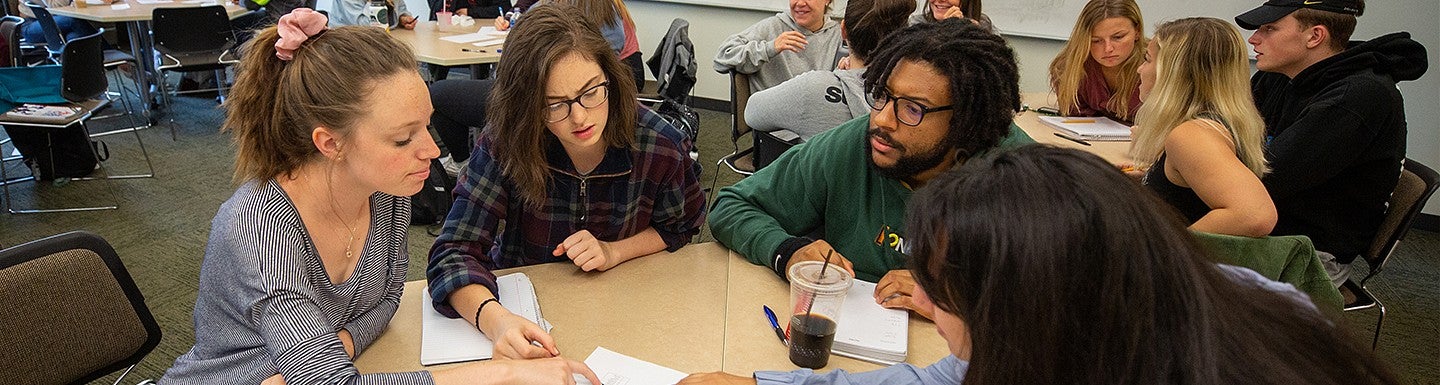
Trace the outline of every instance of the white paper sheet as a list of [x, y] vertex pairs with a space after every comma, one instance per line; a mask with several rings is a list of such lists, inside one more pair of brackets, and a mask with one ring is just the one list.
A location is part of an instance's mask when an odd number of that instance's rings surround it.
[[492, 38], [490, 35], [478, 32], [477, 33], [473, 33], [454, 35], [442, 37], [439, 39], [446, 41], [463, 44]]
[[124, 10], [129, 9], [131, 8], [129, 4], [126, 4], [122, 3], [120, 4], [114, 4], [110, 6], [112, 10]]
[[476, 33], [480, 34], [484, 34], [492, 36], [507, 36], [509, 31], [500, 31], [492, 26], [484, 26]]
[[502, 37], [496, 38], [492, 37], [486, 39], [474, 42], [473, 45], [480, 47], [490, 46], [503, 44], [506, 38]]
[[903, 310], [885, 308], [875, 302], [873, 296], [877, 285], [866, 281], [854, 280], [845, 300], [838, 323], [832, 353], [873, 362], [892, 364], [904, 360], [908, 350], [908, 329], [909, 313]]
[[[672, 385], [684, 378], [687, 374], [669, 368], [621, 354], [598, 346], [593, 353], [585, 360], [585, 364], [591, 368], [604, 385]], [[593, 385], [577, 376], [577, 385]]]
[[137, 3], [142, 4], [154, 4], [169, 3], [173, 2], [173, 0], [136, 0]]

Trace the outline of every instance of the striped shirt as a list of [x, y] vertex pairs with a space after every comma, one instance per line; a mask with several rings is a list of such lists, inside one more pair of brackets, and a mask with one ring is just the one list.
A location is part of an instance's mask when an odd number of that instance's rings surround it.
[[431, 250], [427, 274], [435, 309], [448, 317], [459, 317], [447, 300], [451, 293], [469, 284], [480, 284], [497, 293], [493, 270], [534, 264], [567, 261], [568, 257], [551, 255], [557, 244], [580, 230], [589, 230], [598, 240], [611, 242], [624, 239], [653, 227], [664, 241], [669, 252], [688, 244], [705, 220], [705, 200], [699, 185], [700, 166], [687, 155], [692, 145], [686, 137], [653, 112], [641, 106], [638, 112], [634, 148], [610, 148], [596, 169], [582, 176], [577, 170], [558, 141], [548, 137], [545, 154], [550, 173], [544, 202], [539, 209], [525, 205], [513, 180], [503, 174], [488, 133], [482, 136], [455, 188], [455, 200], [441, 233]]
[[297, 210], [276, 181], [245, 183], [221, 208], [214, 219], [201, 270], [194, 316], [195, 345], [177, 360], [159, 382], [165, 384], [255, 384], [279, 372], [288, 384], [433, 384], [428, 372], [359, 375], [336, 333], [343, 328], [351, 334], [356, 352], [363, 352], [384, 330], [400, 303], [408, 260], [406, 231], [410, 213], [410, 198], [376, 193], [370, 197], [371, 223], [355, 271], [341, 284], [332, 284]]

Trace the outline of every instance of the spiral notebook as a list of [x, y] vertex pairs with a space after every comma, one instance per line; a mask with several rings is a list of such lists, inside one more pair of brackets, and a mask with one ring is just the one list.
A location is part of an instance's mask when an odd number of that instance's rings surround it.
[[[478, 330], [469, 322], [462, 318], [449, 318], [438, 313], [434, 308], [428, 290], [423, 290], [422, 295], [422, 335], [420, 361], [422, 365], [431, 365], [467, 361], [489, 359], [493, 357], [494, 342]], [[499, 302], [512, 312], [535, 323], [548, 332], [553, 328], [541, 315], [540, 309], [533, 285], [528, 277], [521, 272], [498, 277], [496, 282], [499, 288]]]
[[841, 310], [832, 353], [843, 356], [888, 365], [893, 365], [904, 361], [908, 354], [908, 334], [909, 312], [902, 310], [885, 308], [875, 302], [873, 295], [877, 284], [854, 279]]
[[1076, 139], [1096, 141], [1130, 141], [1130, 127], [1105, 117], [1073, 117], [1041, 116], [1037, 118], [1042, 122], [1058, 130], [1063, 135]]

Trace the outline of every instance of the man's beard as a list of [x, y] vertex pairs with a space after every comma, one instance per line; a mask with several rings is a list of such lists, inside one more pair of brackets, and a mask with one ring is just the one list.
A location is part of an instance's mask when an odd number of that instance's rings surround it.
[[[948, 153], [954, 150], [953, 142], [949, 136], [924, 153], [909, 153], [907, 147], [891, 138], [889, 134], [878, 128], [870, 128], [864, 144], [867, 158], [872, 168], [883, 177], [904, 181], [908, 181], [915, 176], [923, 172], [933, 169], [944, 161]], [[892, 148], [892, 152], [899, 154], [896, 163], [890, 166], [880, 166], [875, 161], [870, 137], [877, 137]]]

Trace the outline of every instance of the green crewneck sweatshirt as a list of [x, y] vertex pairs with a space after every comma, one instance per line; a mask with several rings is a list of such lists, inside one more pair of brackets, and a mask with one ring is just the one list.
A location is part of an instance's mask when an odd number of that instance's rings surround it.
[[[857, 278], [872, 282], [877, 281], [891, 270], [904, 268], [907, 261], [902, 251], [907, 249], [903, 224], [906, 205], [913, 191], [902, 181], [881, 176], [871, 167], [865, 144], [869, 121], [867, 114], [818, 135], [788, 151], [771, 164], [732, 186], [721, 189], [708, 218], [714, 236], [721, 243], [757, 264], [775, 268], [777, 249], [786, 241], [795, 237], [811, 237], [825, 240], [853, 263]], [[1009, 134], [996, 148], [1008, 149], [1035, 142], [1013, 123]]]

